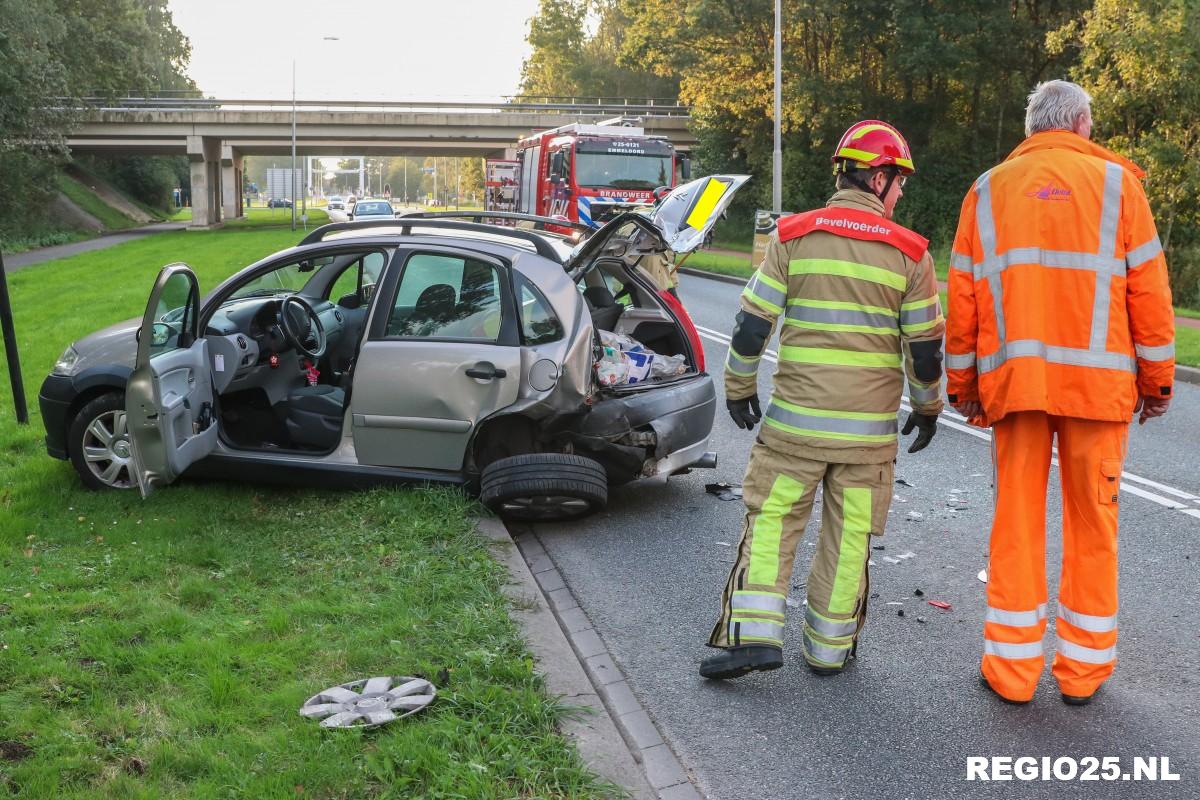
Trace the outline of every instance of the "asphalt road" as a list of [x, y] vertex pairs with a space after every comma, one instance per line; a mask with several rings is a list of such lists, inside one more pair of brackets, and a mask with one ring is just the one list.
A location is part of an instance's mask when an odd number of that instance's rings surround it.
[[[949, 418], [930, 447], [913, 457], [902, 453], [889, 526], [873, 554], [872, 599], [857, 663], [841, 677], [817, 678], [805, 669], [799, 654], [804, 588], [818, 523], [811, 523], [796, 560], [784, 669], [728, 682], [706, 682], [696, 672], [712, 624], [739, 534], [742, 506], [704, 493], [708, 482], [741, 483], [752, 439], [719, 412], [711, 443], [721, 456], [719, 469], [613, 490], [607, 512], [568, 526], [536, 526], [536, 532], [639, 696], [708, 798], [942, 798], [1011, 796], [1020, 798], [1129, 797], [1200, 797], [1200, 630], [1196, 622], [1200, 561], [1200, 387], [1180, 385], [1169, 416], [1134, 429], [1122, 494], [1120, 659], [1116, 674], [1092, 706], [1065, 707], [1047, 668], [1034, 703], [1019, 708], [1001, 703], [977, 685], [985, 594], [977, 574], [985, 565], [992, 493], [987, 436]], [[1001, 787], [965, 780], [969, 756], [1120, 757], [1122, 770], [1132, 773], [1133, 757], [1168, 757], [1176, 782], [1010, 781]], [[740, 287], [686, 275], [681, 295], [703, 332], [709, 370], [719, 376]], [[1062, 503], [1052, 474], [1048, 568], [1054, 598], [1061, 555], [1057, 523]], [[768, 397], [773, 365], [763, 365], [759, 397]], [[967, 500], [963, 511], [946, 507], [951, 495]], [[930, 606], [928, 598], [952, 603], [949, 612]]]

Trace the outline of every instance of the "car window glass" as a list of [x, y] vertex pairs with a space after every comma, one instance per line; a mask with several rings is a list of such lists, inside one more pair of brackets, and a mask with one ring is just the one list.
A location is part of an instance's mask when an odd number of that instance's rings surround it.
[[519, 294], [521, 329], [523, 345], [538, 345], [555, 341], [562, 337], [562, 327], [545, 298], [524, 280], [521, 280]]
[[293, 293], [301, 290], [311, 277], [316, 265], [311, 260], [286, 264], [257, 277], [238, 288], [229, 297], [236, 298], [274, 294]]
[[500, 330], [502, 317], [499, 272], [493, 265], [470, 258], [423, 253], [412, 255], [404, 268], [396, 298], [388, 320], [387, 335], [403, 337], [428, 337], [496, 341]]
[[363, 271], [362, 284], [366, 297], [370, 297], [370, 290], [377, 284], [385, 262], [384, 254], [379, 252], [371, 252], [354, 261], [341, 273], [332, 286], [327, 296], [334, 301], [357, 292], [359, 285], [359, 270]]
[[178, 272], [169, 277], [163, 286], [158, 298], [154, 314], [154, 321], [149, 350], [151, 359], [181, 347], [180, 335], [190, 323], [188, 316], [191, 306], [190, 301], [193, 284], [187, 274]]

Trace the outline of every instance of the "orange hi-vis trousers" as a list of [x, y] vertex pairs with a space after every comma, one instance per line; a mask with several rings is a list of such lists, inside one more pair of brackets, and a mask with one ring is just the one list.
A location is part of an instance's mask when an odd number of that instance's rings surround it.
[[982, 674], [1001, 696], [1017, 701], [1031, 700], [1044, 665], [1042, 642], [1047, 623], [1046, 552], [1046, 496], [1053, 441], [1057, 435], [1063, 494], [1063, 557], [1056, 620], [1057, 648], [1052, 670], [1063, 694], [1089, 697], [1112, 673], [1116, 662], [1118, 554], [1118, 494], [1129, 424], [1054, 416], [1038, 411], [1012, 412], [994, 424], [994, 452], [996, 475], [995, 515], [992, 529]]

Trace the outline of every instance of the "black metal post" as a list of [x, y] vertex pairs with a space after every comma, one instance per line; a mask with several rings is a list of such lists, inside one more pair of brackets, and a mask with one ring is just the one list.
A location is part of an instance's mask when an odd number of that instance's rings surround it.
[[6, 276], [2, 255], [0, 255], [0, 326], [2, 330], [17, 422], [21, 424], [28, 424], [28, 414], [23, 385]]

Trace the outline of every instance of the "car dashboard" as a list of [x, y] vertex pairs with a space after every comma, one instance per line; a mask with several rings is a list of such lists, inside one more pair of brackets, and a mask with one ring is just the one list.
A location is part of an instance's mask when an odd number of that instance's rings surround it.
[[[272, 404], [280, 402], [304, 375], [304, 360], [283, 335], [278, 322], [279, 311], [284, 295], [235, 299], [223, 304], [213, 315], [206, 328], [214, 386], [218, 394], [253, 388], [263, 388]], [[308, 298], [324, 329], [327, 341], [326, 352], [334, 351], [344, 332], [346, 322], [345, 315], [337, 306], [327, 300]]]

